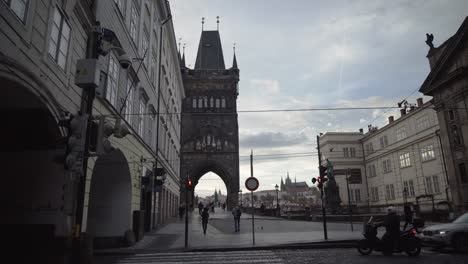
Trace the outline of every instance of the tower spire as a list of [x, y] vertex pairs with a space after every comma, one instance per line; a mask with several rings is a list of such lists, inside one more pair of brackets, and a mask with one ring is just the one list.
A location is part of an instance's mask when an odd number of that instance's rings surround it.
[[202, 25], [202, 32], [204, 29], [204, 22], [205, 18], [203, 16], [202, 19], [202, 23], [201, 21]]
[[182, 68], [186, 68], [185, 59], [185, 51], [186, 43], [184, 43], [183, 48], [182, 58], [181, 63]]
[[217, 31], [219, 31], [219, 16], [215, 17], [217, 18]]
[[236, 57], [235, 51], [236, 45], [236, 43], [234, 43], [233, 46], [233, 60], [232, 69], [238, 69]]

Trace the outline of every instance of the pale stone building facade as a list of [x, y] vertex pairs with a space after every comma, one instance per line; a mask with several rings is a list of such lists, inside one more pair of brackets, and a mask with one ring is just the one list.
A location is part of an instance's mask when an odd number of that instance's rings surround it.
[[436, 133], [439, 127], [436, 115], [431, 102], [422, 103], [422, 99], [418, 99], [418, 106], [401, 110], [401, 117], [395, 120], [393, 116], [389, 117], [389, 123], [380, 129], [369, 127], [368, 133], [358, 132], [329, 132], [320, 137], [320, 145], [325, 157], [332, 162], [340, 192], [340, 198], [345, 206], [349, 204], [345, 174], [347, 167], [351, 169], [348, 173], [350, 177], [349, 186], [351, 202], [363, 211], [369, 209], [377, 212], [390, 205], [401, 207], [406, 202], [413, 204], [419, 212], [432, 212], [434, 200], [434, 210], [448, 210], [447, 201], [451, 201], [452, 198], [447, 188], [447, 180], [440, 142]]

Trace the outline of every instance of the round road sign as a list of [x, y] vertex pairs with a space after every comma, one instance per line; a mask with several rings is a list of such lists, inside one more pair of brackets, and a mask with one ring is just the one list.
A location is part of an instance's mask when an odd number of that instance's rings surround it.
[[253, 177], [250, 177], [246, 179], [245, 184], [246, 188], [250, 191], [255, 191], [259, 186], [259, 180], [258, 182], [257, 178]]

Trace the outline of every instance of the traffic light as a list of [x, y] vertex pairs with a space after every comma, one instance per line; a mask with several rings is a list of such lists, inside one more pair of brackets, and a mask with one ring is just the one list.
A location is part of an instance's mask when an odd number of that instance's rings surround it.
[[188, 178], [187, 181], [187, 190], [193, 190], [193, 182], [191, 178]]
[[321, 165], [319, 167], [319, 177], [323, 177], [327, 176], [327, 173], [328, 167]]
[[107, 123], [104, 116], [100, 116], [98, 126], [97, 132], [96, 147], [96, 153], [99, 155], [111, 152], [114, 149], [109, 140], [109, 137], [113, 134], [114, 130], [114, 128], [111, 124]]
[[85, 142], [86, 136], [86, 132], [88, 121], [88, 116], [84, 114], [78, 114], [71, 117], [69, 125], [68, 137], [66, 151], [65, 160], [64, 164], [66, 169], [82, 173], [81, 162], [82, 162]]

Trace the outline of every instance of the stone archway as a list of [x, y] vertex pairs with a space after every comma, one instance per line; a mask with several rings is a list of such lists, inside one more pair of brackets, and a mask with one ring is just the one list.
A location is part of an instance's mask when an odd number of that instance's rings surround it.
[[[52, 96], [47, 96], [47, 87], [43, 86], [32, 78], [30, 73], [12, 64], [8, 66], [13, 74], [6, 72], [0, 72], [0, 79], [2, 95], [0, 99], [0, 113], [2, 117], [2, 129], [0, 129], [0, 160], [2, 183], [0, 187], [0, 195], [2, 202], [2, 216], [0, 220], [4, 231], [2, 238], [8, 242], [8, 248], [16, 250], [20, 248], [25, 256], [30, 255], [38, 257], [37, 252], [41, 252], [41, 256], [51, 254], [65, 254], [64, 250], [56, 245], [64, 245], [71, 232], [71, 224], [73, 220], [73, 194], [70, 190], [74, 183], [67, 172], [57, 158], [64, 155], [64, 143], [61, 139], [64, 135], [57, 124], [59, 114], [58, 105]], [[0, 60], [1, 66], [8, 61]]]
[[125, 232], [132, 229], [132, 184], [130, 170], [126, 158], [120, 150], [115, 150], [110, 153], [100, 156], [96, 161], [93, 171], [90, 187], [87, 222], [86, 231], [95, 237], [94, 246], [97, 248], [121, 246]]

